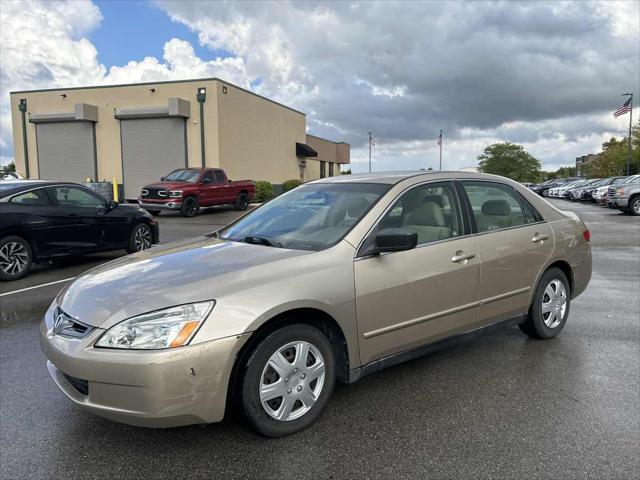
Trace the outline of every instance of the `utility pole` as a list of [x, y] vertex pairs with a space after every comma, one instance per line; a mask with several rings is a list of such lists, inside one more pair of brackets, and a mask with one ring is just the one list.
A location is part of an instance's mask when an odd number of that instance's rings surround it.
[[442, 141], [443, 141], [442, 137], [443, 133], [441, 129], [440, 131], [440, 135], [438, 140], [439, 148], [439, 170], [442, 171]]
[[632, 131], [632, 120], [633, 98], [633, 93], [626, 93], [621, 95], [630, 97], [629, 123], [628, 140], [628, 150], [626, 166], [626, 175], [629, 176], [630, 174], [630, 170], [632, 151], [632, 141], [631, 137]]
[[369, 173], [371, 173], [371, 163], [372, 145], [372, 135], [370, 131], [368, 132], [369, 138]]

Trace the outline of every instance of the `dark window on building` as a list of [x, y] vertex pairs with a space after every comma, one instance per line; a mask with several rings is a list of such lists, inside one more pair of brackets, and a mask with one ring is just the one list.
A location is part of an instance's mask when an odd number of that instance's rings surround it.
[[326, 176], [326, 162], [324, 161], [320, 161], [320, 178], [325, 178]]
[[333, 162], [329, 162], [329, 177], [334, 176], [334, 166]]

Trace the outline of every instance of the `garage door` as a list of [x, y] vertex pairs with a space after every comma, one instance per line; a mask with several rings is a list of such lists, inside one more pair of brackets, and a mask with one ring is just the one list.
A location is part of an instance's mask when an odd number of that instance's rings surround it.
[[36, 123], [37, 152], [39, 173], [40, 179], [47, 179], [78, 182], [84, 182], [87, 177], [96, 179], [96, 164], [94, 142], [94, 124], [90, 122], [79, 122]]
[[160, 177], [177, 168], [185, 167], [187, 163], [186, 153], [185, 122], [184, 118], [151, 118], [149, 119], [126, 119], [121, 120], [124, 190], [126, 199], [136, 199], [140, 194], [142, 187], [152, 182], [159, 181]]

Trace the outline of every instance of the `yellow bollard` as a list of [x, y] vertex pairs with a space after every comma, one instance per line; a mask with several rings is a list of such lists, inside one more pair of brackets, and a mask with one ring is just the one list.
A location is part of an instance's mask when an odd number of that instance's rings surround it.
[[113, 177], [112, 186], [113, 184], [113, 197], [115, 202], [118, 202], [118, 186], [116, 177]]

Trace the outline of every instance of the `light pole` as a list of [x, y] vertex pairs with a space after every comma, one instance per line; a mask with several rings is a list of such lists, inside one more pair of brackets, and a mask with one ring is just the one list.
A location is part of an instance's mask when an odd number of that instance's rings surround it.
[[369, 173], [371, 173], [371, 162], [372, 144], [372, 136], [370, 131], [368, 132], [369, 138]]
[[629, 112], [629, 120], [628, 143], [628, 150], [626, 168], [626, 175], [629, 176], [630, 174], [631, 155], [632, 151], [631, 137], [632, 129], [632, 120], [633, 98], [633, 93], [625, 93], [621, 95], [630, 97]]

